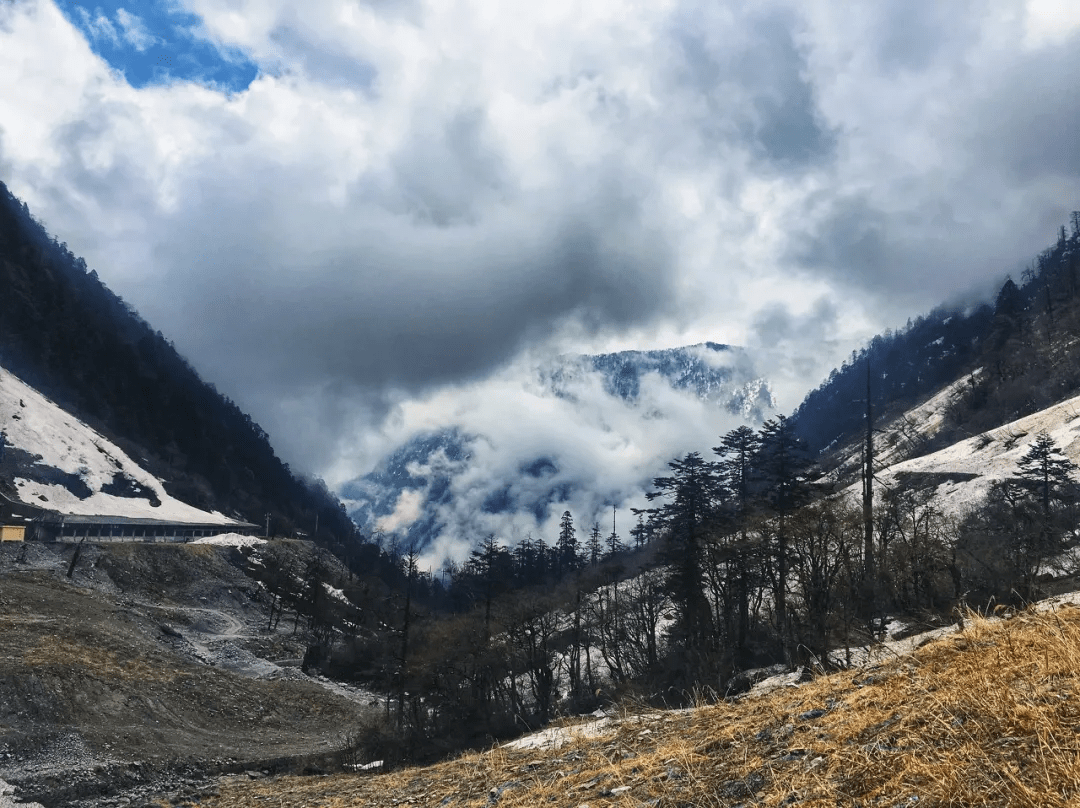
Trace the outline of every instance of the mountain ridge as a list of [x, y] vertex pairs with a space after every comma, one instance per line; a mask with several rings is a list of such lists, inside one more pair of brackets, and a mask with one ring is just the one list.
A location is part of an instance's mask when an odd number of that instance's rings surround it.
[[[529, 532], [539, 531], [566, 509], [580, 510], [573, 501], [584, 489], [599, 489], [605, 516], [613, 505], [621, 506], [663, 468], [663, 458], [658, 454], [632, 487], [624, 483], [615, 491], [598, 476], [574, 468], [556, 447], [520, 451], [499, 462], [505, 479], [476, 475], [476, 454], [502, 456], [506, 450], [493, 446], [482, 425], [472, 430], [452, 422], [443, 428], [421, 430], [392, 448], [379, 461], [374, 470], [338, 488], [352, 516], [364, 530], [389, 534], [405, 546], [431, 547], [453, 523], [455, 500], [466, 480], [471, 490], [484, 489], [473, 501], [481, 515], [523, 514]], [[553, 398], [559, 403], [548, 418], [589, 422], [592, 430], [588, 434], [633, 445], [646, 421], [668, 420], [672, 395], [680, 406], [739, 423], [759, 423], [776, 407], [770, 385], [756, 371], [746, 349], [710, 342], [667, 349], [622, 351], [608, 354], [565, 354], [532, 367], [521, 385], [521, 406], [548, 408]], [[594, 520], [595, 513], [580, 514], [586, 524]], [[488, 520], [487, 531], [497, 528], [497, 520]], [[483, 527], [473, 540], [478, 541], [487, 533]]]

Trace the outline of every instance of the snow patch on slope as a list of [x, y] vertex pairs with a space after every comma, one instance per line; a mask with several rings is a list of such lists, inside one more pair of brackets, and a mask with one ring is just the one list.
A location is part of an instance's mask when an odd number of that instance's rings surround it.
[[[901, 462], [913, 455], [940, 431], [949, 409], [966, 394], [981, 377], [984, 371], [979, 369], [947, 386], [928, 400], [891, 421], [883, 428], [875, 430], [875, 466], [879, 468]], [[862, 465], [863, 449], [861, 439], [857, 447], [850, 452], [833, 474], [835, 478], [842, 478], [858, 472]]]
[[[983, 500], [993, 483], [1017, 476], [1018, 461], [1024, 456], [1038, 433], [1045, 431], [1070, 460], [1080, 465], [1080, 395], [1046, 409], [955, 444], [932, 454], [896, 463], [876, 474], [876, 478], [889, 487], [903, 482], [905, 477], [913, 481], [920, 479], [932, 484], [941, 476], [935, 487], [937, 508], [948, 515], [960, 515]], [[862, 484], [856, 484], [849, 489], [853, 492]]]
[[[108, 515], [182, 522], [233, 524], [237, 523], [217, 512], [206, 512], [175, 499], [166, 493], [160, 481], [142, 468], [114, 444], [4, 369], [0, 367], [0, 431], [5, 432], [7, 445], [36, 457], [34, 468], [52, 469], [78, 479], [86, 486], [88, 496], [77, 495], [64, 485], [16, 476], [14, 480], [19, 497], [23, 502], [70, 515]], [[101, 489], [120, 483], [132, 493], [131, 497], [106, 493]]]

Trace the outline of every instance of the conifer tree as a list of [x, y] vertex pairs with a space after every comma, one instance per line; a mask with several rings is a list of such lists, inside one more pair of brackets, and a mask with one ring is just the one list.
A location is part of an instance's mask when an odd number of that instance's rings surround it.
[[571, 513], [567, 509], [562, 516], [560, 526], [560, 533], [556, 545], [560, 573], [565, 573], [579, 568], [580, 564], [579, 551], [579, 545]]
[[760, 432], [759, 466], [761, 470], [765, 499], [774, 516], [775, 550], [774, 593], [777, 627], [790, 662], [790, 629], [787, 605], [788, 567], [788, 520], [793, 511], [808, 499], [809, 489], [806, 477], [809, 467], [809, 459], [801, 442], [795, 437], [788, 419], [782, 415], [764, 422]]
[[679, 614], [678, 632], [687, 649], [703, 649], [713, 635], [711, 608], [704, 594], [705, 544], [707, 530], [717, 511], [719, 488], [715, 465], [704, 460], [698, 452], [691, 452], [681, 459], [669, 462], [672, 476], [654, 479], [653, 484], [657, 490], [647, 495], [649, 499], [664, 497], [669, 500], [652, 512], [667, 534], [667, 544], [663, 554], [669, 564], [668, 588]]
[[1023, 486], [1038, 498], [1044, 516], [1049, 518], [1052, 500], [1064, 501], [1071, 498], [1074, 492], [1075, 482], [1072, 475], [1078, 467], [1062, 453], [1048, 433], [1040, 431], [1023, 457], [1018, 461], [1019, 473]]
[[603, 553], [603, 543], [601, 537], [600, 527], [598, 522], [594, 522], [586, 547], [586, 557], [589, 564], [595, 566], [598, 564]]

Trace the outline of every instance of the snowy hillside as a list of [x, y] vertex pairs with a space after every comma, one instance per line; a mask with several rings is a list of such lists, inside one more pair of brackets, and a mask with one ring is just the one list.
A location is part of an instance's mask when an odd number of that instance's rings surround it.
[[[964, 440], [931, 454], [894, 463], [877, 472], [876, 479], [886, 487], [909, 482], [935, 486], [937, 507], [947, 514], [958, 515], [981, 501], [994, 482], [1016, 476], [1019, 459], [1024, 456], [1038, 433], [1045, 431], [1070, 460], [1080, 465], [1080, 395], [1041, 411]], [[963, 379], [909, 414], [902, 421], [922, 423], [924, 430], [933, 431], [935, 423], [940, 423], [941, 409], [957, 395], [958, 386], [967, 382]], [[884, 450], [877, 460], [888, 462], [890, 453]], [[857, 484], [851, 487], [852, 492], [859, 488]]]
[[[917, 455], [930, 440], [935, 437], [944, 424], [947, 413], [984, 374], [980, 369], [946, 386], [931, 398], [875, 430], [875, 467], [879, 469], [895, 464]], [[861, 473], [863, 453], [862, 438], [842, 453], [842, 459], [832, 473], [833, 479], [844, 479]]]
[[199, 523], [236, 524], [223, 515], [199, 510], [169, 496], [158, 479], [142, 468], [114, 444], [4, 369], [0, 367], [0, 429], [5, 435], [4, 476], [9, 474], [18, 497], [22, 502], [66, 514], [119, 516]]

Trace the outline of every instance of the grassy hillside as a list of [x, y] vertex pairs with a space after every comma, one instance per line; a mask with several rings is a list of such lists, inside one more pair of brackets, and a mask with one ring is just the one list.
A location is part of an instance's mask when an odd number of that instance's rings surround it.
[[207, 804], [216, 808], [238, 808], [255, 804], [349, 808], [398, 804], [441, 806], [624, 806], [845, 805], [1066, 806], [1080, 800], [1080, 707], [1080, 609], [1068, 605], [1055, 611], [1026, 611], [1002, 620], [969, 615], [960, 631], [902, 657], [820, 678], [804, 685], [686, 711], [627, 713], [606, 723], [566, 728], [565, 742], [544, 748], [498, 748], [427, 768], [410, 768], [383, 775], [347, 775], [228, 784]]

